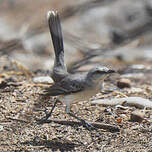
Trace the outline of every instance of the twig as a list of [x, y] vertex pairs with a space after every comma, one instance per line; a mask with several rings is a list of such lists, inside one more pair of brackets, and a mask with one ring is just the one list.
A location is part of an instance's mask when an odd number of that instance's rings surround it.
[[[101, 123], [97, 122], [87, 122], [92, 125], [96, 128], [103, 129], [107, 130], [111, 132], [119, 132], [120, 130], [121, 129], [117, 126], [112, 125], [108, 124]], [[83, 124], [81, 122], [75, 121], [71, 121], [63, 119], [49, 119], [51, 120], [46, 120], [45, 123], [53, 123], [51, 122], [58, 123], [64, 125], [69, 125], [74, 126], [72, 125], [77, 125], [81, 126]]]
[[28, 123], [28, 121], [21, 119], [10, 117], [5, 117], [8, 119], [17, 121], [25, 123]]

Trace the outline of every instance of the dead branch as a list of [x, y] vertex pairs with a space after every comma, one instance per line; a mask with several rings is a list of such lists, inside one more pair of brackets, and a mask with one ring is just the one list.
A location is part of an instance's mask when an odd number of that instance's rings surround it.
[[[107, 124], [96, 122], [87, 122], [96, 128], [107, 130], [111, 132], [119, 132], [120, 130], [120, 128], [118, 126]], [[80, 126], [83, 124], [81, 122], [77, 121], [71, 121], [63, 119], [52, 119], [48, 120], [44, 123], [52, 123], [52, 122], [61, 124], [62, 125], [68, 125], [72, 126], [76, 125]]]

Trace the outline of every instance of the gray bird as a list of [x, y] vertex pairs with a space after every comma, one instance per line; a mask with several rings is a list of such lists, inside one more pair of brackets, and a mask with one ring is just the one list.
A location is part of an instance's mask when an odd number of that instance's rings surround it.
[[100, 92], [103, 86], [103, 82], [106, 77], [110, 74], [115, 72], [115, 71], [102, 66], [95, 67], [89, 71], [88, 72], [71, 74], [67, 72], [67, 69], [65, 64], [64, 55], [64, 51], [62, 33], [61, 29], [60, 20], [57, 12], [51, 11], [49, 11], [47, 16], [51, 35], [55, 53], [55, 58], [54, 65], [51, 76], [54, 80], [54, 84], [45, 90], [45, 96], [58, 96], [56, 101], [53, 106], [51, 112], [47, 114], [46, 115], [42, 120], [42, 122], [46, 121], [51, 115], [55, 107], [58, 100], [65, 104], [66, 106], [66, 110], [65, 108], [66, 113], [77, 119], [82, 122], [83, 125], [88, 128], [92, 126], [84, 120], [78, 117], [72, 112], [70, 110], [71, 104], [81, 101], [83, 101], [88, 100], [99, 92]]

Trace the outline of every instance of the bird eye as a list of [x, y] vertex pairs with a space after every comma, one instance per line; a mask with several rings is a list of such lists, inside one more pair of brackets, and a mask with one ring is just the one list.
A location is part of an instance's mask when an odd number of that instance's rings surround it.
[[102, 72], [98, 70], [94, 73], [100, 73]]
[[101, 74], [106, 72], [98, 70], [94, 73]]

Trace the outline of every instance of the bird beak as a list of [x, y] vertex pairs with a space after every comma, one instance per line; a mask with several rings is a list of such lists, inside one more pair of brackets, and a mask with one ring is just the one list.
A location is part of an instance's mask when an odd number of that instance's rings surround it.
[[108, 74], [112, 73], [116, 73], [116, 71], [112, 70], [108, 70], [107, 73]]

